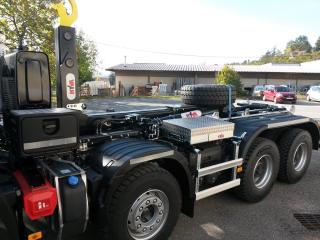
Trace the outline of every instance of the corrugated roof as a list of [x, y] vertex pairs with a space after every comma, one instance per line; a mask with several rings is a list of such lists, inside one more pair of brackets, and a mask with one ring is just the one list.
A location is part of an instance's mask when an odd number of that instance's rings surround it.
[[155, 71], [160, 72], [164, 71], [171, 72], [215, 72], [216, 70], [216, 66], [214, 65], [178, 65], [174, 64], [156, 63], [135, 63], [131, 64], [120, 64], [109, 68], [106, 70], [113, 71]]
[[[180, 65], [160, 63], [134, 63], [132, 64], [121, 64], [111, 67], [105, 70], [112, 71], [140, 71], [163, 72], [216, 72], [220, 71], [223, 67], [223, 65]], [[304, 64], [299, 65], [295, 64], [276, 64], [254, 65], [230, 65], [235, 71], [239, 72], [270, 73], [299, 73], [320, 74], [320, 61], [319, 64], [308, 64], [304, 65]]]

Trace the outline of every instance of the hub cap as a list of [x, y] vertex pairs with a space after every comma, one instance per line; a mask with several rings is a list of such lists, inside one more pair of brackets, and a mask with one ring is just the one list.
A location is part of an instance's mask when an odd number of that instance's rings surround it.
[[307, 145], [305, 143], [301, 143], [297, 148], [295, 151], [293, 161], [294, 170], [298, 172], [302, 170], [304, 167], [307, 161]]
[[271, 178], [272, 174], [272, 168], [273, 162], [271, 156], [266, 154], [259, 158], [254, 168], [253, 175], [253, 181], [255, 185], [258, 189], [261, 189], [265, 187], [269, 182]]
[[165, 223], [167, 219], [169, 211], [169, 202], [168, 198], [165, 193], [159, 190], [152, 189], [140, 195], [131, 207], [129, 211], [127, 222], [128, 231], [130, 235], [133, 239], [140, 240], [147, 240], [153, 238], [161, 230]]

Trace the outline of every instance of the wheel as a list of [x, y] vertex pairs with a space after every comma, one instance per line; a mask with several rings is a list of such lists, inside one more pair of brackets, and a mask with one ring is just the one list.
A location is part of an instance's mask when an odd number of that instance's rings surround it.
[[265, 95], [263, 95], [262, 100], [265, 101], [267, 100]]
[[307, 97], [307, 101], [309, 101], [310, 103], [311, 99], [309, 95], [308, 94]]
[[274, 96], [273, 102], [276, 104], [277, 104], [277, 100]]
[[235, 189], [237, 196], [246, 201], [251, 202], [257, 202], [261, 200], [268, 195], [277, 177], [279, 168], [279, 162], [280, 156], [279, 151], [276, 145], [273, 141], [264, 138], [258, 137], [251, 146], [247, 154], [244, 159], [243, 167], [244, 171], [240, 174], [241, 182], [240, 186]]
[[172, 231], [177, 221], [181, 207], [181, 193], [180, 188], [176, 180], [170, 173], [163, 169], [152, 164], [147, 164], [138, 167], [129, 172], [115, 192], [113, 193], [111, 202], [107, 208], [109, 211], [106, 213], [108, 229], [112, 239], [119, 240], [144, 240], [167, 239]]
[[[206, 84], [200, 84], [198, 85], [186, 85], [181, 88], [181, 92], [182, 100], [185, 104], [200, 106], [207, 107], [224, 107], [228, 105], [229, 101], [229, 90], [228, 86], [224, 85]], [[234, 102], [236, 98], [236, 92], [234, 88], [232, 88], [232, 102]]]
[[279, 146], [281, 160], [280, 163], [280, 168], [278, 178], [280, 180], [289, 183], [295, 183], [299, 181], [305, 174], [307, 170], [311, 160], [312, 150], [312, 139], [310, 135], [307, 131], [300, 129], [291, 129], [280, 139]]

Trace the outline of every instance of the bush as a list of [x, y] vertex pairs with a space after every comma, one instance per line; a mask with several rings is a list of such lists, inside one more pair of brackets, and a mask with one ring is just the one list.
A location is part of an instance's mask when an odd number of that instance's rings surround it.
[[239, 75], [235, 70], [230, 67], [226, 65], [222, 68], [222, 69], [218, 74], [216, 78], [216, 82], [219, 84], [230, 85], [234, 86], [237, 92], [237, 94], [242, 95], [243, 95], [242, 86]]

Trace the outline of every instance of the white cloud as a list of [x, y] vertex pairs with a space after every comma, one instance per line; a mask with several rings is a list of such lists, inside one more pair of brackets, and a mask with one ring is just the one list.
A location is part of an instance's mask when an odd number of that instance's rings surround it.
[[[274, 46], [283, 49], [287, 41], [294, 38], [302, 33], [314, 36], [310, 33], [305, 33], [294, 26], [273, 24], [245, 16], [241, 16], [233, 12], [228, 12], [197, 0], [103, 0], [78, 0], [79, 18], [76, 26], [82, 29], [95, 41], [124, 46], [132, 48], [166, 52], [170, 52], [199, 55], [222, 56], [237, 56], [241, 57], [252, 56], [259, 56]], [[128, 62], [154, 62], [208, 64], [241, 61], [245, 59], [182, 57], [147, 53], [100, 45], [98, 43], [99, 54], [104, 67], [124, 62], [124, 56], [127, 56]]]

